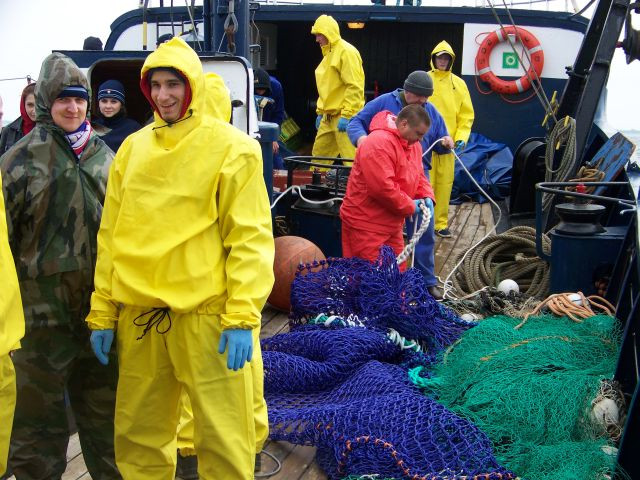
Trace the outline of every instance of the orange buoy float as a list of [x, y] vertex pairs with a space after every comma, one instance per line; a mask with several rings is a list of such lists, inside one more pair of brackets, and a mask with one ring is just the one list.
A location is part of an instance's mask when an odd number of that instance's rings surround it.
[[[480, 79], [487, 83], [492, 91], [503, 94], [517, 94], [528, 90], [531, 86], [530, 78], [536, 79], [541, 77], [544, 64], [544, 53], [539, 41], [532, 33], [521, 27], [507, 26], [490, 33], [484, 40], [480, 46], [475, 61], [477, 74], [480, 76]], [[489, 61], [492, 50], [498, 44], [507, 40], [507, 35], [515, 35], [522, 43], [528, 51], [531, 63], [527, 73], [518, 79], [510, 81], [503, 80], [498, 77], [492, 72]]]
[[286, 312], [290, 311], [290, 304], [291, 286], [296, 274], [299, 265], [313, 264], [325, 260], [325, 257], [320, 248], [310, 241], [304, 238], [295, 236], [283, 236], [275, 238], [274, 274], [275, 280], [273, 288], [268, 298], [268, 303], [279, 310]]

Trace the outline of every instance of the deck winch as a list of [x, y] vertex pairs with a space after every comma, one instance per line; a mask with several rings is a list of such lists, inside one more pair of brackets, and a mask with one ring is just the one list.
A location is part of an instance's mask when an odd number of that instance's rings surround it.
[[603, 227], [599, 222], [606, 209], [603, 205], [578, 203], [564, 203], [556, 206], [556, 213], [561, 220], [548, 234], [551, 240], [551, 255], [541, 249], [541, 234], [537, 232], [538, 255], [550, 263], [550, 293], [573, 292], [580, 291], [587, 295], [599, 293], [596, 284], [601, 282], [610, 275], [622, 245], [626, 232], [626, 226], [617, 226]]

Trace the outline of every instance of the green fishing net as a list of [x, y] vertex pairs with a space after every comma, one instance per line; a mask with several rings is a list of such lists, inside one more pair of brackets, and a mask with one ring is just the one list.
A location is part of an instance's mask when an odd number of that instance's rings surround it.
[[612, 377], [619, 348], [620, 332], [617, 320], [606, 315], [598, 315], [577, 323], [565, 317], [544, 316], [529, 318], [520, 328], [515, 329], [522, 319], [499, 316], [487, 319], [465, 333], [462, 338], [442, 354], [441, 361], [434, 366], [429, 379], [421, 379], [420, 386], [453, 411], [468, 418], [487, 434], [494, 444], [497, 460], [525, 480], [603, 479], [605, 473], [611, 473], [616, 460], [602, 429], [590, 420], [591, 402], [599, 392], [601, 380]]

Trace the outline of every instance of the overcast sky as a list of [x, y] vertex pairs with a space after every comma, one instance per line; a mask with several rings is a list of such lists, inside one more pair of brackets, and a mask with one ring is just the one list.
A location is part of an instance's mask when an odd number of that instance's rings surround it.
[[[122, 13], [137, 8], [139, 0], [0, 0], [0, 79], [31, 76], [37, 77], [43, 58], [54, 49], [70, 50], [82, 48], [83, 41], [88, 35], [98, 36], [105, 43], [110, 31], [110, 24]], [[610, 124], [619, 130], [640, 129], [640, 60], [627, 66], [622, 52], [618, 50], [615, 55], [609, 82], [607, 116]], [[4, 102], [4, 121], [9, 122], [19, 115], [20, 93], [27, 81], [23, 78], [19, 80], [0, 81], [0, 94]], [[461, 4], [464, 0], [444, 0], [442, 4]], [[483, 0], [465, 0], [469, 5], [481, 4]], [[577, 0], [578, 5], [583, 6], [587, 0]], [[637, 29], [640, 22], [633, 18]], [[174, 5], [182, 5], [181, 1], [174, 1]], [[150, 5], [160, 5], [157, 0]]]

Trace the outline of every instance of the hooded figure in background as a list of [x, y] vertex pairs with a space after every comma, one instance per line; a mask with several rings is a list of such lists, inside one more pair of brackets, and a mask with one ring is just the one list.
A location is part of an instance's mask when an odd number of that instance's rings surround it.
[[[454, 139], [456, 152], [462, 152], [468, 140], [474, 119], [474, 111], [469, 92], [466, 84], [463, 79], [452, 73], [452, 67], [456, 57], [450, 45], [446, 41], [442, 41], [433, 49], [430, 61], [432, 70], [428, 73], [433, 77], [434, 92], [430, 100], [444, 118], [449, 135]], [[454, 168], [455, 158], [453, 153], [444, 154], [434, 153], [432, 160], [431, 180], [435, 194], [436, 201], [435, 212], [435, 230], [437, 235], [447, 238], [451, 236], [448, 226], [448, 210], [454, 176]]]
[[0, 156], [4, 153], [23, 137], [31, 131], [35, 125], [36, 116], [35, 93], [35, 83], [31, 83], [22, 90], [20, 105], [20, 116], [2, 130], [0, 137]]
[[141, 88], [155, 112], [154, 122], [128, 137], [121, 146], [111, 168], [105, 206], [98, 239], [99, 250], [91, 312], [87, 318], [95, 355], [106, 363], [117, 324], [117, 348], [120, 370], [115, 423], [116, 462], [125, 479], [174, 479], [180, 397], [185, 390], [193, 407], [195, 449], [198, 456], [198, 473], [202, 480], [244, 480], [253, 478], [256, 447], [253, 369], [247, 364], [263, 360], [253, 353], [260, 326], [262, 309], [273, 284], [274, 245], [269, 201], [262, 173], [260, 144], [229, 124], [214, 118], [207, 109], [205, 76], [198, 56], [182, 39], [173, 38], [148, 56], [141, 71]]
[[[316, 83], [319, 96], [316, 109], [317, 116], [316, 123], [317, 132], [312, 152], [312, 156], [339, 157], [351, 160], [355, 157], [355, 148], [351, 143], [346, 132], [349, 121], [364, 105], [364, 74], [361, 56], [355, 47], [341, 38], [338, 24], [333, 17], [323, 14], [318, 17], [311, 30], [322, 50], [323, 59], [315, 70]], [[333, 163], [327, 160], [313, 160], [322, 163]]]
[[125, 105], [125, 92], [124, 87], [120, 81], [116, 80], [108, 80], [100, 84], [97, 97], [98, 101], [98, 113], [92, 122], [107, 128], [105, 128], [106, 133], [101, 135], [102, 140], [109, 146], [113, 152], [116, 152], [126, 137], [141, 128], [141, 125], [133, 119], [127, 117], [127, 113]]
[[88, 80], [70, 58], [55, 52], [44, 59], [36, 88], [36, 126], [0, 159], [7, 216], [8, 235], [19, 279], [27, 332], [20, 348], [13, 355], [17, 380], [17, 400], [11, 442], [9, 465], [18, 479], [60, 478], [66, 469], [66, 451], [70, 434], [65, 397], [66, 389], [77, 427], [85, 462], [93, 479], [120, 479], [115, 463], [113, 444], [113, 421], [117, 380], [117, 367], [114, 354], [112, 364], [106, 369], [93, 357], [89, 341], [89, 330], [83, 320], [88, 312], [97, 249], [96, 240], [106, 188], [108, 170], [114, 155], [92, 130], [87, 118], [90, 94]]

